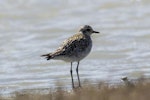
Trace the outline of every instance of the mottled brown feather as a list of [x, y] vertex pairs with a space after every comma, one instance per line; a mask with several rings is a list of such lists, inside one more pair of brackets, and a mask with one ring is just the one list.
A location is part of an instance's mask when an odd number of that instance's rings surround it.
[[77, 52], [84, 52], [85, 50], [88, 46], [90, 44], [91, 40], [90, 36], [86, 35], [82, 33], [78, 33], [74, 35], [63, 42], [62, 46], [58, 48], [55, 52], [43, 55], [41, 56], [46, 56], [47, 60], [51, 59], [57, 56], [63, 56], [61, 55], [65, 56], [63, 55], [70, 57], [70, 56], [74, 56], [78, 57], [79, 56]]
[[52, 53], [56, 56], [64, 55], [69, 56], [76, 55], [78, 51], [79, 52], [83, 52], [86, 48], [90, 44], [91, 40], [90, 36], [84, 35], [83, 33], [79, 33], [77, 34], [76, 34], [64, 41], [62, 45], [59, 49], [56, 50], [56, 52]]

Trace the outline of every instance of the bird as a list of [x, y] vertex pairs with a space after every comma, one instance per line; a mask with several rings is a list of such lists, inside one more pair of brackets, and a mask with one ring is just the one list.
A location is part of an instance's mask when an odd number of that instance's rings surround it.
[[120, 79], [123, 81], [124, 81], [124, 83], [126, 86], [131, 88], [135, 86], [133, 82], [132, 84], [132, 82], [128, 80], [128, 77], [124, 77]]
[[98, 31], [94, 31], [92, 27], [89, 25], [83, 25], [85, 26], [81, 26], [80, 28], [77, 32], [77, 33], [65, 40], [60, 47], [53, 52], [41, 55], [41, 57], [45, 57], [48, 60], [52, 60], [50, 59], [57, 60], [62, 60], [66, 62], [70, 62], [71, 64], [70, 71], [72, 83], [72, 88], [75, 88], [74, 83], [73, 76], [73, 72], [72, 68], [73, 62], [77, 62], [76, 73], [77, 73], [78, 83], [78, 87], [81, 87], [80, 79], [78, 71], [79, 65], [81, 60], [87, 56], [90, 52], [92, 47], [92, 42], [91, 35], [94, 33], [99, 33]]

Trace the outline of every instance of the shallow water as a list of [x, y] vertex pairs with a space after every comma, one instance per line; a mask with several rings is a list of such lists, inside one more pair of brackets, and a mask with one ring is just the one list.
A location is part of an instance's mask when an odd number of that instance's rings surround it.
[[[101, 1], [95, 0], [89, 1], [91, 0], [84, 1], [78, 0], [74, 1], [70, 0], [60, 0], [62, 1], [54, 0], [17, 0], [13, 1], [7, 0], [0, 0], [0, 7], [0, 50], [0, 94], [9, 93], [20, 90], [25, 89], [42, 88], [46, 88], [53, 87], [60, 82], [67, 87], [71, 87], [70, 71], [70, 63], [66, 63], [62, 61], [53, 61], [55, 60], [47, 61], [39, 56], [42, 54], [47, 53], [52, 51], [56, 49], [61, 44], [63, 40], [72, 35], [78, 30], [81, 25], [90, 24], [96, 31], [100, 31], [101, 33], [92, 36], [93, 42], [93, 46], [92, 51], [89, 56], [84, 59], [80, 64], [79, 71], [80, 69], [80, 76], [81, 80], [88, 80], [92, 81], [101, 80], [112, 82], [116, 81], [119, 82], [121, 77], [127, 76], [131, 78], [137, 78], [142, 76], [149, 77], [150, 75], [150, 6], [150, 0], [109, 0]], [[76, 75], [75, 70], [74, 71], [74, 75]]]

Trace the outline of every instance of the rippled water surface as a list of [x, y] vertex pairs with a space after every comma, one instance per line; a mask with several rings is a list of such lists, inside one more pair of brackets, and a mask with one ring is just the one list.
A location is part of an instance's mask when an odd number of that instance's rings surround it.
[[[42, 54], [50, 52], [56, 49], [61, 44], [63, 40], [72, 35], [78, 30], [80, 26], [87, 24], [91, 25], [96, 31], [100, 31], [101, 33], [92, 36], [93, 42], [93, 46], [92, 51], [88, 57], [81, 61], [79, 69], [82, 82], [85, 80], [89, 80], [92, 82], [98, 80], [103, 80], [111, 82], [114, 81], [120, 81], [120, 78], [126, 76], [131, 77], [138, 77], [142, 75], [146, 77], [150, 76], [150, 0], [91, 0], [81, 0], [21, 0], [17, 0], [13, 1], [9, 0], [1, 0], [0, 3], [0, 94], [9, 93], [13, 91], [17, 91], [22, 89], [45, 88], [54, 87], [57, 82], [63, 83], [65, 87], [71, 87], [70, 71], [70, 63], [66, 63], [62, 61], [53, 61], [55, 60], [47, 61], [39, 56]], [[75, 67], [74, 67], [74, 75], [76, 75], [75, 71]], [[74, 66], [76, 65], [74, 62]]]

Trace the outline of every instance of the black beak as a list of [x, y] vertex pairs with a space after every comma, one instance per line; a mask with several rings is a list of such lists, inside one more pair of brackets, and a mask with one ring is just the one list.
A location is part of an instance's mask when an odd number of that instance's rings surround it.
[[99, 33], [101, 32], [93, 31], [93, 33]]

